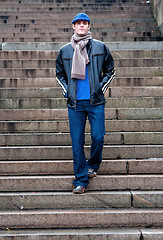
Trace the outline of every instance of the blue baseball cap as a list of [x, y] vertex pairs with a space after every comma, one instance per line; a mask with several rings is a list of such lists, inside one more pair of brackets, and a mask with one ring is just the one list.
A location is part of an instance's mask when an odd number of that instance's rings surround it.
[[77, 21], [86, 21], [90, 22], [90, 19], [87, 14], [83, 13], [80, 13], [76, 15], [73, 20], [72, 23], [73, 24]]

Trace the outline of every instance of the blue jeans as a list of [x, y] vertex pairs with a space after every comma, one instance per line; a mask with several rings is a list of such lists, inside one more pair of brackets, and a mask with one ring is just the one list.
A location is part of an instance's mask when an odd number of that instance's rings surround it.
[[[89, 100], [81, 100], [77, 101], [77, 105], [75, 109], [73, 108], [68, 108], [69, 121], [71, 138], [72, 142], [73, 160], [75, 179], [73, 182], [74, 186], [83, 186], [86, 188], [89, 182], [88, 179], [88, 167], [96, 171], [98, 170], [102, 161], [102, 153], [104, 140], [105, 130], [105, 115], [104, 104], [100, 105], [91, 105]], [[84, 151], [85, 137], [85, 128], [87, 116], [91, 127], [91, 140], [92, 140], [90, 153], [90, 157], [87, 162]]]

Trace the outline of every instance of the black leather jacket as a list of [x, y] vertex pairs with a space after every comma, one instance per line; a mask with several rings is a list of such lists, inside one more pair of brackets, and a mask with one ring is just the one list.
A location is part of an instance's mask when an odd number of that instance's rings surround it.
[[[114, 78], [115, 74], [114, 69], [114, 61], [107, 46], [103, 42], [91, 39], [87, 45], [87, 50], [90, 61], [88, 65], [88, 73], [90, 85], [90, 103], [93, 105], [97, 105], [105, 103], [104, 93]], [[56, 74], [57, 80], [63, 90], [63, 94], [67, 97], [67, 103], [68, 107], [74, 107], [75, 109], [76, 103], [76, 93], [77, 79], [71, 79], [71, 73], [73, 53], [73, 49], [70, 43], [61, 48], [58, 54], [56, 61]]]

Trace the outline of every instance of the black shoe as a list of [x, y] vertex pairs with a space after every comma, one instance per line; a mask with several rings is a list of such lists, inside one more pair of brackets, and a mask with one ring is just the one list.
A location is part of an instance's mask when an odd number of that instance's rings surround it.
[[96, 172], [92, 169], [88, 169], [88, 177], [91, 178], [96, 177], [97, 176], [97, 172]]

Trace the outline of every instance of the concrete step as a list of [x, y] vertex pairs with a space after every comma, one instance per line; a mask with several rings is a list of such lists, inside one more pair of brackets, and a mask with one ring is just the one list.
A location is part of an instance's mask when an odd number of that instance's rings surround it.
[[128, 16], [132, 13], [136, 15], [137, 16], [142, 14], [143, 15], [147, 14], [148, 15], [152, 17], [151, 10], [150, 12], [150, 7], [146, 6], [118, 6], [113, 7], [115, 6], [108, 7], [110, 6], [103, 7], [97, 6], [88, 6], [84, 7], [79, 5], [78, 6], [68, 7], [67, 6], [63, 7], [59, 7], [53, 6], [47, 7], [46, 5], [42, 5], [39, 7], [34, 7], [34, 5], [30, 8], [27, 6], [7, 7], [3, 7], [2, 5], [2, 10], [1, 8], [0, 12], [1, 15], [5, 14], [12, 15], [16, 15], [18, 11], [18, 15], [21, 16], [25, 13], [26, 16], [27, 14], [28, 13], [33, 14], [37, 13], [36, 14], [34, 18], [36, 18], [39, 13], [43, 15], [49, 14], [58, 15], [62, 14], [66, 15], [64, 17], [68, 16], [68, 19], [70, 19], [70, 15], [69, 17], [68, 14], [71, 13], [71, 21], [74, 16], [75, 16], [77, 12], [86, 11], [89, 16], [94, 14], [94, 12], [98, 14], [105, 14], [109, 13], [114, 14], [119, 14], [117, 13], [123, 14], [127, 13]]
[[[2, 161], [9, 160], [44, 160], [60, 160], [65, 159], [63, 160], [68, 160], [72, 159], [72, 147], [70, 146], [11, 146], [7, 147], [0, 147], [0, 160], [4, 160]], [[128, 159], [139, 158], [137, 159], [152, 158], [162, 158], [163, 154], [163, 146], [161, 145], [110, 145], [105, 145], [103, 151], [103, 159], [124, 159], [124, 158]], [[87, 160], [90, 156], [90, 148], [89, 146], [85, 146], [85, 151]]]
[[96, 228], [98, 229], [91, 229], [93, 228], [87, 229], [66, 230], [62, 229], [63, 230], [55, 230], [57, 229], [49, 230], [38, 230], [40, 231], [34, 230], [25, 230], [27, 231], [19, 230], [10, 230], [9, 232], [3, 231], [0, 232], [0, 240], [10, 240], [12, 236], [13, 237], [17, 240], [21, 238], [25, 240], [32, 238], [38, 239], [40, 238], [46, 240], [51, 239], [60, 240], [64, 240], [67, 238], [74, 240], [75, 239], [86, 240], [84, 239], [97, 240], [104, 236], [111, 240], [115, 239], [118, 240], [140, 240], [143, 236], [143, 239], [148, 240], [146, 239], [151, 240], [153, 239], [158, 240], [162, 240], [163, 229], [161, 227], [160, 229], [154, 228], [153, 229], [147, 228], [142, 228], [144, 229], [138, 228], [139, 229], [133, 228], [110, 228], [102, 229]]
[[[17, 27], [23, 27], [24, 23], [28, 25], [24, 25], [24, 27], [28, 27], [30, 25], [27, 24], [33, 25], [35, 24], [42, 23], [40, 24], [46, 23], [51, 24], [54, 19], [56, 19], [57, 26], [59, 22], [59, 18], [57, 19], [59, 13], [63, 12], [64, 13], [62, 18], [61, 19], [61, 23], [60, 27], [64, 25], [70, 27], [71, 22], [73, 17], [76, 15], [75, 11], [78, 8], [74, 5], [75, 6], [69, 9], [65, 12], [66, 7], [62, 12], [61, 8], [58, 8], [58, 12], [54, 12], [54, 14], [53, 14], [49, 11], [38, 10], [37, 13], [35, 10], [35, 16], [34, 14], [32, 19], [32, 16], [33, 11], [28, 11], [28, 15], [26, 12], [17, 12], [5, 11], [0, 11], [1, 15], [0, 16], [0, 24], [6, 25], [11, 24], [16, 24]], [[146, 13], [147, 17], [147, 18], [144, 23], [148, 21], [149, 19], [149, 22], [153, 23], [155, 22], [150, 10], [144, 6], [140, 7], [140, 6], [134, 6], [130, 4], [131, 5], [125, 6], [120, 6], [116, 5], [115, 7], [110, 7], [106, 6], [97, 8], [95, 7], [92, 8], [96, 8], [94, 12], [98, 13], [103, 12], [103, 15], [97, 14], [97, 19], [91, 10], [92, 7], [82, 7], [82, 9], [81, 10], [85, 12], [89, 12], [89, 16], [91, 16], [91, 24], [97, 23], [120, 23], [119, 19], [120, 19], [121, 15], [124, 18], [124, 14], [126, 13], [126, 19], [127, 20], [123, 19], [123, 22], [129, 21], [128, 20], [128, 18], [131, 18], [131, 13], [132, 11], [134, 16], [133, 19], [133, 23], [138, 22], [138, 23], [143, 22], [142, 19]], [[105, 18], [107, 12], [110, 12], [112, 19], [112, 21], [109, 15], [108, 18]], [[40, 12], [45, 18], [45, 23], [43, 20], [39, 14]], [[132, 9], [135, 7], [139, 9], [140, 8], [140, 13], [139, 10], [136, 10]], [[70, 9], [72, 9], [72, 15], [69, 15]], [[138, 16], [142, 16], [141, 19], [138, 19]], [[23, 20], [23, 13], [24, 13], [25, 18]], [[68, 21], [66, 22], [65, 23], [66, 16]], [[118, 17], [117, 18], [116, 20], [114, 16]], [[122, 7], [125, 10], [121, 10]], [[119, 16], [117, 16], [118, 14], [117, 13], [119, 12]], [[96, 21], [99, 19], [101, 21]], [[29, 18], [30, 15], [31, 18]], [[145, 10], [142, 9], [144, 8]], [[129, 9], [128, 11], [126, 10]], [[155, 25], [156, 27], [156, 22]]]
[[114, 7], [117, 6], [141, 6], [148, 7], [148, 9], [150, 5], [145, 3], [139, 2], [141, 1], [136, 2], [132, 1], [111, 1], [93, 1], [87, 2], [89, 1], [73, 1], [75, 2], [69, 1], [59, 1], [61, 2], [50, 0], [52, 1], [45, 1], [35, 2], [28, 1], [30, 2], [18, 2], [20, 3], [14, 1], [14, 4], [13, 2], [9, 2], [11, 3], [4, 1], [6, 2], [2, 5], [5, 6], [15, 6], [15, 5], [19, 7], [24, 6], [32, 7], [37, 6], [35, 7], [39, 6], [40, 8], [40, 2], [42, 2], [42, 3], [41, 8], [42, 6], [42, 5], [47, 6], [60, 7], [71, 6], [80, 6], [80, 5], [84, 7], [87, 6], [101, 6], [105, 7], [110, 6]]
[[[43, 100], [43, 99], [47, 98], [47, 101], [54, 100], [52, 99], [59, 100], [55, 98], [61, 98], [60, 102], [63, 98], [63, 94], [62, 91], [60, 87], [40, 88], [36, 88], [32, 87], [34, 88], [0, 88], [0, 95], [1, 99], [8, 99], [12, 98], [13, 100], [19, 97], [18, 101], [21, 98], [28, 99], [30, 100], [32, 98], [36, 99], [38, 98]], [[122, 86], [120, 87], [110, 87], [105, 93], [105, 97], [108, 98], [133, 97], [149, 97], [158, 98], [158, 101], [162, 102], [161, 101], [161, 97], [163, 97], [163, 87], [161, 86], [148, 86], [150, 87], [145, 86], [127, 87]]]
[[[106, 93], [106, 96], [111, 97], [130, 97], [137, 96], [135, 97], [146, 96], [154, 96], [159, 97], [163, 96], [163, 87], [159, 86], [160, 87], [150, 87], [144, 86], [146, 87], [111, 87], [109, 88], [109, 92]], [[110, 94], [107, 95], [107, 93], [108, 93]]]
[[0, 15], [4, 12], [8, 12], [10, 14], [11, 11], [16, 13], [19, 12], [19, 14], [23, 13], [25, 8], [26, 9], [26, 13], [28, 12], [33, 13], [38, 12], [42, 13], [42, 11], [44, 15], [49, 12], [53, 14], [58, 13], [66, 13], [70, 12], [74, 15], [78, 12], [84, 11], [95, 12], [110, 12], [114, 13], [120, 12], [118, 13], [123, 13], [127, 12], [127, 13], [131, 12], [135, 13], [139, 12], [139, 14], [142, 13], [146, 13], [151, 14], [150, 7], [146, 5], [140, 6], [142, 5], [136, 6], [137, 5], [133, 6], [134, 5], [128, 6], [127, 5], [117, 6], [101, 5], [91, 4], [83, 6], [83, 4], [71, 5], [63, 4], [65, 5], [50, 5], [52, 4], [44, 5], [46, 4], [42, 5], [31, 4], [30, 6], [27, 4], [22, 5], [24, 4], [19, 5], [10, 3], [12, 4], [8, 5], [0, 4]]
[[[51, 68], [55, 67], [56, 63], [55, 59], [50, 60], [40, 60], [42, 59], [35, 60], [31, 59], [33, 60], [10, 60], [4, 59], [6, 60], [0, 60], [0, 68]], [[163, 67], [163, 59], [161, 58], [150, 58], [146, 59], [138, 58], [130, 58], [116, 59], [115, 57], [115, 67], [143, 67], [141, 66], [148, 67]]]
[[[49, 32], [53, 29], [54, 32], [67, 32], [72, 30], [72, 25], [71, 27], [69, 23], [65, 23], [61, 25], [61, 23], [55, 23], [55, 25], [50, 21], [43, 22], [40, 20], [35, 20], [35, 24], [33, 24], [30, 20], [26, 20], [22, 22], [14, 20], [7, 20], [7, 21], [4, 25], [4, 22], [0, 21], [1, 34], [2, 33], [6, 33], [12, 30], [12, 32], [30, 32], [28, 31], [39, 32]], [[149, 27], [149, 22], [144, 22], [136, 21], [136, 18], [135, 21], [129, 22], [125, 21], [121, 22], [116, 22], [100, 23], [94, 22], [96, 23], [92, 23], [91, 32], [102, 31], [100, 30], [108, 29], [108, 31], [113, 31], [113, 29], [111, 28], [123, 29], [126, 31], [134, 31], [132, 30], [138, 31], [138, 29], [149, 31], [157, 31], [157, 27], [156, 23], [151, 21]]]
[[[5, 25], [9, 24], [13, 24], [13, 27], [15, 27], [15, 24], [20, 24], [16, 26], [24, 26], [22, 25], [23, 23], [25, 28], [26, 24], [34, 24], [51, 23], [55, 21], [56, 21], [56, 24], [62, 23], [61, 24], [60, 26], [64, 25], [68, 23], [71, 24], [73, 15], [67, 14], [65, 12], [63, 16], [62, 14], [62, 18], [59, 18], [59, 14], [54, 14], [48, 13], [44, 14], [43, 12], [39, 13], [35, 12], [35, 14], [31, 13], [31, 12], [19, 14], [20, 13], [15, 14], [15, 12], [10, 12], [10, 14], [8, 11], [1, 13], [0, 17], [1, 21], [0, 23], [2, 23]], [[110, 12], [108, 16], [106, 11], [102, 13], [104, 14], [97, 14], [96, 12], [96, 16], [91, 12], [89, 12], [89, 15], [93, 24], [96, 23], [120, 23], [120, 19], [122, 19], [122, 22], [131, 22], [131, 19], [134, 23], [137, 22], [146, 22], [153, 23], [154, 19], [151, 13], [147, 14], [141, 13], [139, 14], [138, 12], [134, 13], [118, 13], [120, 14]], [[44, 16], [44, 19], [41, 17]]]
[[66, 7], [75, 7], [79, 6], [84, 8], [85, 7], [99, 7], [108, 8], [112, 7], [114, 10], [114, 8], [127, 7], [133, 7], [142, 9], [143, 7], [146, 9], [150, 9], [150, 4], [143, 3], [139, 1], [135, 2], [131, 1], [126, 2], [122, 1], [99, 1], [95, 0], [97, 1], [89, 1], [91, 2], [85, 1], [59, 1], [61, 2], [47, 1], [41, 3], [43, 4], [41, 4], [38, 2], [20, 2], [19, 5], [16, 1], [8, 3], [6, 1], [2, 4], [1, 2], [0, 6], [4, 8], [11, 8], [9, 7], [21, 9], [24, 7], [31, 9], [35, 8], [39, 8], [41, 9], [44, 7], [48, 9], [50, 7], [52, 7], [58, 9]]
[[140, 66], [149, 67], [158, 67], [158, 66], [162, 67], [163, 65], [163, 59], [161, 58], [158, 59], [152, 58], [153, 59], [149, 58], [151, 59], [134, 58], [135, 59], [130, 58], [124, 59], [124, 58], [122, 59], [115, 59], [115, 67], [142, 67]]
[[[101, 2], [106, 3], [110, 3], [113, 4], [121, 2], [119, 3], [130, 3], [130, 2], [134, 4], [142, 4], [142, 1], [138, 0], [137, 1], [135, 0], [119, 0], [121, 1], [117, 0], [104, 0]], [[41, 3], [45, 3], [45, 4], [49, 3], [49, 0], [21, 0], [21, 3], [20, 0], [16, 0], [13, 2], [21, 4], [24, 3], [32, 4], [37, 3], [35, 4]], [[63, 0], [59, 2], [57, 1], [59, 0], [50, 0], [50, 3], [60, 4], [61, 2], [64, 3], [80, 3], [81, 1], [82, 0], [77, 0], [73, 1], [69, 0]], [[85, 3], [89, 3], [94, 2], [94, 0], [84, 0]], [[11, 3], [10, 0], [5, 0], [5, 3]], [[100, 3], [101, 1], [100, 0], [96, 0], [96, 3]]]
[[[24, 120], [29, 121], [29, 120], [33, 121], [40, 120], [63, 120], [68, 119], [68, 116], [67, 109], [10, 109], [0, 109], [0, 121], [2, 120], [3, 121], [8, 120], [6, 121], [11, 121], [20, 120], [18, 121]], [[160, 108], [110, 108], [106, 108], [105, 111], [105, 118], [106, 120], [110, 119], [127, 120], [154, 120], [158, 119], [159, 120], [163, 119], [163, 111], [160, 110]]]
[[[61, 36], [61, 33], [58, 37], [54, 35], [54, 33], [53, 32], [52, 36], [40, 36], [40, 35], [33, 37], [33, 33], [32, 36], [31, 38], [31, 36], [27, 37], [28, 36], [15, 37], [9, 36], [11, 37], [5, 37], [4, 35], [0, 38], [0, 42], [6, 43], [9, 42], [16, 42], [14, 43], [20, 42], [24, 43], [33, 42], [33, 43], [38, 42], [50, 42], [48, 43], [55, 42], [62, 42], [63, 40], [63, 39], [67, 42], [71, 41], [69, 36]], [[135, 33], [133, 33], [133, 36], [127, 36], [123, 37], [122, 35], [118, 36], [112, 35], [114, 36], [106, 36], [107, 33], [104, 33], [104, 36], [95, 36], [96, 39], [105, 42], [119, 42], [117, 41], [124, 42], [150, 42], [148, 41], [154, 42], [158, 41], [162, 42], [163, 41], [163, 37], [159, 36], [148, 36], [148, 33], [146, 34], [147, 36], [141, 36], [145, 33], [140, 33], [140, 36], [135, 35]], [[132, 35], [129, 33], [127, 33], [127, 35]]]
[[[32, 192], [0, 193], [0, 211], [7, 210], [7, 211], [20, 210], [55, 209], [74, 209], [72, 208], [78, 209], [82, 209], [86, 208], [92, 209], [96, 208], [100, 209], [123, 208], [149, 208], [153, 207], [158, 208], [163, 208], [163, 203], [161, 200], [163, 196], [163, 191], [103, 191], [97, 192], [95, 191], [93, 192], [90, 191], [80, 197], [76, 195], [74, 196], [72, 192], [42, 192], [34, 193]], [[103, 199], [103, 201], [100, 200]]]
[[[131, 31], [127, 31], [127, 29], [119, 28], [117, 29], [113, 28], [109, 30], [107, 29], [109, 28], [105, 28], [98, 31], [94, 31], [93, 29], [92, 34], [93, 38], [95, 38], [99, 39], [102, 37], [105, 39], [115, 37], [121, 37], [119, 38], [128, 37], [134, 37], [132, 38], [144, 37], [149, 38], [149, 39], [153, 37], [161, 37], [159, 32], [156, 29], [156, 31], [149, 29], [137, 29], [137, 32], [135, 29], [131, 29]], [[39, 37], [47, 39], [48, 38], [64, 39], [65, 38], [70, 40], [71, 36], [73, 33], [73, 29], [71, 28], [70, 27], [69, 31], [61, 31], [57, 32], [57, 31], [51, 29], [51, 31], [45, 32], [47, 31], [37, 32], [33, 32], [31, 28], [31, 31], [23, 32], [12, 32], [0, 33], [0, 37], [1, 39], [6, 38], [16, 38], [14, 39], [23, 38], [27, 38], [25, 39], [31, 38], [31, 33], [33, 39], [35, 38], [39, 38]]]
[[[152, 225], [154, 227], [162, 227], [162, 214], [163, 210], [160, 209], [156, 210], [139, 210], [141, 209], [133, 210], [128, 209], [124, 210], [58, 210], [52, 211], [54, 210], [30, 211], [11, 211], [13, 212], [1, 211], [0, 214], [0, 228], [13, 228], [19, 229], [23, 228], [30, 229], [64, 228], [85, 228], [89, 226], [89, 228], [94, 228], [99, 227], [97, 228], [120, 227], [148, 227]], [[82, 218], [85, 221], [81, 221]]]
[[[0, 51], [0, 56], [1, 60], [5, 61], [10, 63], [11, 60], [15, 60], [11, 62], [14, 64], [17, 62], [21, 64], [24, 62], [32, 63], [36, 62], [37, 63], [41, 62], [46, 63], [45, 59], [46, 60], [50, 60], [54, 65], [54, 62], [52, 62], [56, 59], [58, 52], [58, 50], [41, 50], [39, 47], [39, 51], [35, 50], [21, 50], [17, 51], [17, 50], [12, 51], [12, 50], [7, 51], [7, 50]], [[137, 61], [141, 60], [146, 61], [157, 61], [157, 59], [162, 62], [162, 60], [163, 50], [114, 50], [114, 48], [111, 52], [111, 53], [115, 61], [115, 62], [122, 61], [129, 61], [126, 59], [131, 59], [131, 62]], [[44, 47], [50, 48], [48, 47], [53, 46], [57, 48], [57, 46], [61, 47], [65, 44], [59, 43], [53, 43], [55, 44], [49, 43], [41, 43], [37, 45], [43, 48]], [[13, 44], [13, 48], [19, 45], [20, 46], [21, 45], [28, 48], [28, 46], [32, 48], [34, 44], [30, 43], [26, 44], [26, 46], [22, 43], [4, 43], [3, 49], [4, 48], [8, 46]], [[112, 45], [114, 43], [105, 43], [109, 46], [108, 47], [112, 49]], [[159, 43], [157, 43], [158, 45], [159, 47]], [[138, 60], [134, 60], [137, 59], [138, 57]]]
[[[40, 146], [60, 146], [62, 145], [69, 146], [71, 145], [71, 141], [70, 134], [68, 133], [38, 133], [32, 134], [34, 133], [29, 134], [25, 133], [21, 134], [20, 133], [18, 134], [0, 134], [0, 140], [1, 138], [0, 146], [31, 146], [35, 145]], [[111, 132], [113, 133], [106, 133], [105, 138], [105, 144], [108, 145], [106, 144], [113, 145], [111, 144], [121, 145], [125, 144], [126, 145], [134, 145], [139, 144], [137, 145], [143, 144], [158, 145], [163, 143], [163, 132], [129, 132], [125, 133], [121, 132], [115, 132], [117, 133]], [[85, 145], [90, 145], [91, 141], [91, 137], [90, 134], [86, 134], [85, 137]]]
[[[0, 88], [27, 88], [34, 87], [32, 88], [40, 87], [38, 88], [46, 87], [44, 88], [51, 87], [58, 87], [58, 84], [55, 78], [56, 77], [50, 78], [21, 78], [17, 77], [19, 78], [0, 78]], [[116, 77], [110, 86], [114, 87], [119, 86], [129, 87], [142, 86], [163, 86], [163, 84], [162, 77], [140, 77], [142, 78], [136, 77]]]
[[[37, 25], [25, 26], [25, 24], [20, 25], [18, 24], [0, 24], [0, 28], [2, 29], [1, 34], [5, 34], [5, 36], [11, 36], [15, 36], [18, 34], [23, 33], [30, 34], [28, 33], [39, 34], [43, 34], [56, 33], [54, 34], [69, 32], [67, 33], [72, 33], [72, 26], [60, 26], [49, 24], [50, 25], [41, 24]], [[109, 26], [109, 24], [105, 25], [101, 24], [101, 26], [94, 26], [91, 30], [93, 36], [95, 32], [96, 33], [100, 33], [101, 34], [105, 32], [113, 33], [118, 32], [143, 32], [141, 31], [155, 33], [159, 34], [158, 29], [156, 25], [152, 24], [149, 26], [148, 24], [144, 25], [140, 23], [136, 23], [131, 25], [127, 24], [113, 24]], [[12, 31], [12, 35], [11, 34], [11, 30]]]
[[[16, 16], [6, 16], [6, 20], [4, 16], [0, 16], [0, 24], [2, 30], [2, 28], [6, 29], [11, 28], [17, 30], [21, 30], [22, 28], [22, 31], [29, 28], [41, 28], [41, 26], [45, 29], [46, 24], [48, 28], [51, 26], [53, 21], [52, 16], [49, 18], [46, 17], [46, 14], [44, 20], [42, 19], [38, 16], [37, 18], [33, 19], [27, 18], [27, 17], [24, 19], [20, 17], [20, 20], [17, 15], [18, 20], [17, 18], [16, 20]], [[154, 27], [157, 27], [156, 23], [152, 17], [148, 16], [146, 17], [148, 18], [140, 18], [142, 17], [136, 18], [137, 17], [133, 18], [131, 22], [131, 17], [127, 18], [119, 18], [121, 17], [113, 18], [112, 19], [108, 16], [107, 18], [100, 19], [99, 20], [97, 15], [97, 19], [92, 16], [91, 20], [92, 24], [92, 30], [94, 26], [95, 27], [104, 27], [123, 26], [127, 26], [129, 27], [137, 25], [138, 26], [144, 26], [148, 25], [149, 27], [149, 24]], [[54, 19], [55, 23], [55, 26], [53, 24], [53, 27], [62, 27], [69, 28], [70, 26], [70, 22], [67, 22], [63, 19]]]
[[[74, 175], [73, 168], [73, 160], [41, 160], [33, 161], [35, 160], [21, 161], [13, 161], [15, 160], [10, 161], [6, 160], [7, 161], [0, 161], [1, 172], [0, 173], [1, 176], [21, 176], [25, 175], [27, 176], [38, 175], [36, 176], [43, 175]], [[103, 160], [98, 172], [98, 176], [104, 174], [111, 175], [116, 174], [120, 175], [127, 174], [133, 175], [134, 174], [163, 174], [163, 168], [162, 161], [163, 163], [163, 158], [152, 158], [148, 159], [123, 159], [119, 160], [115, 159], [109, 160]]]
[[[55, 87], [53, 88], [19, 88], [15, 89], [13, 88], [9, 89], [5, 88], [0, 89], [0, 94], [1, 98], [6, 98], [8, 95], [8, 98], [34, 98], [32, 97], [37, 98], [59, 98], [63, 97], [62, 91], [60, 87]], [[29, 97], [28, 95], [29, 93]]]
[[[73, 169], [73, 161], [71, 160], [60, 160], [52, 161], [54, 160], [46, 161], [33, 161], [29, 160], [31, 161], [0, 161], [1, 170], [0, 175], [3, 176], [9, 176], [16, 175], [14, 176], [28, 175], [26, 176], [35, 175], [72, 175], [74, 174]], [[98, 174], [128, 174], [129, 164], [128, 160], [123, 159], [121, 160], [103, 160], [99, 172], [98, 170]], [[146, 161], [148, 161], [149, 165], [149, 166], [153, 166], [153, 167], [150, 172], [151, 174], [159, 173], [159, 174], [163, 172], [163, 171], [160, 166], [161, 162], [161, 159], [155, 159], [154, 163], [151, 158], [151, 160], [147, 160], [145, 161], [144, 166], [145, 170], [147, 165]], [[143, 162], [142, 165], [140, 161], [139, 160], [138, 162], [139, 166], [139, 175], [141, 172], [140, 173], [141, 166], [143, 169]], [[135, 167], [134, 169], [134, 164], [135, 163], [131, 164], [131, 174], [133, 174]]]
[[[55, 76], [55, 69], [53, 68], [40, 68], [42, 69], [30, 68], [25, 69], [17, 68], [12, 68], [8, 69], [0, 68], [1, 74], [1, 78], [45, 78], [49, 77], [52, 78]], [[122, 68], [118, 67], [116, 69], [116, 76], [119, 77], [152, 77], [150, 76], [156, 77], [163, 76], [163, 67], [120, 67]]]
[[[18, 27], [20, 27], [25, 28], [30, 26], [31, 27], [38, 26], [42, 24], [45, 26], [45, 24], [49, 25], [50, 23], [51, 25], [54, 18], [55, 22], [55, 26], [70, 26], [71, 20], [69, 16], [67, 17], [68, 21], [66, 23], [64, 15], [62, 19], [57, 19], [54, 14], [54, 17], [52, 14], [48, 19], [47, 16], [48, 14], [44, 15], [44, 19], [42, 19], [38, 14], [36, 19], [34, 16], [30, 18], [28, 18], [28, 14], [27, 16], [26, 14], [24, 20], [22, 16], [17, 14], [17, 16], [9, 14], [11, 15], [9, 16], [6, 12], [6, 15], [0, 15], [0, 24], [12, 26], [13, 28]], [[136, 24], [140, 24], [138, 23], [145, 24], [149, 23], [152, 25], [156, 26], [156, 21], [155, 23], [154, 18], [149, 15], [148, 14], [146, 18], [141, 17], [137, 18], [138, 17], [133, 17], [131, 23], [131, 16], [124, 18], [123, 14], [116, 18], [110, 18], [109, 15], [106, 19], [105, 16], [102, 19], [101, 16], [97, 15], [97, 19], [96, 17], [92, 15], [91, 17], [91, 21], [92, 27], [94, 26], [98, 26], [103, 25], [101, 26], [116, 24], [129, 24], [129, 26]], [[123, 18], [119, 17], [122, 15]], [[31, 16], [30, 12], [29, 15]]]
[[[4, 120], [6, 121], [0, 121], [0, 132], [3, 133], [47, 133], [62, 132], [68, 133], [69, 131], [69, 124], [68, 120], [55, 120], [35, 121], [16, 121], [10, 120], [12, 121], [8, 121]], [[107, 120], [106, 119], [105, 124], [106, 131], [113, 132], [163, 132], [163, 120]], [[90, 127], [88, 122], [87, 120], [86, 127], [86, 132], [90, 132]]]
[[[2, 54], [6, 54], [6, 52], [9, 51], [16, 51], [15, 54], [17, 56], [22, 56], [22, 51], [24, 51], [23, 56], [27, 55], [27, 51], [30, 51], [30, 54], [34, 54], [32, 52], [36, 51], [37, 52], [42, 51], [38, 54], [36, 53], [33, 57], [34, 59], [36, 55], [42, 54], [43, 51], [45, 51], [45, 56], [49, 50], [50, 55], [52, 50], [55, 54], [56, 49], [58, 52], [60, 48], [67, 43], [63, 38], [61, 42], [44, 42], [46, 41], [38, 42], [10, 42], [2, 43], [2, 48], [3, 52], [0, 53]], [[128, 50], [128, 51], [133, 52], [133, 57], [131, 56], [132, 58], [137, 57], [136, 51], [139, 51], [139, 55], [141, 56], [140, 52], [142, 51], [142, 57], [148, 57], [148, 53], [144, 55], [145, 50], [146, 51], [161, 51], [160, 55], [155, 55], [158, 57], [162, 57], [162, 53], [163, 47], [162, 42], [150, 42], [152, 41], [144, 42], [130, 42], [128, 41], [124, 42], [120, 42], [120, 38], [117, 42], [105, 42], [111, 51], [119, 52], [120, 51], [124, 52]], [[149, 57], [153, 57], [149, 52]], [[18, 51], [20, 51], [20, 55], [18, 53]], [[70, 40], [69, 38], [68, 43]], [[126, 54], [125, 57], [127, 57]], [[54, 58], [56, 58], [55, 55]]]
[[[52, 109], [56, 108], [57, 109], [66, 108], [67, 104], [67, 100], [62, 98], [42, 98], [44, 97], [38, 98], [14, 98], [14, 95], [13, 98], [8, 98], [10, 99], [4, 98], [0, 99], [0, 109]], [[161, 97], [128, 97], [124, 96], [116, 98], [117, 97], [111, 98], [113, 97], [106, 98], [107, 101], [105, 105], [108, 109], [109, 107], [116, 108], [143, 108], [141, 107], [148, 108], [162, 108], [163, 106], [163, 98]]]
[[[149, 36], [149, 34], [147, 33], [141, 32], [137, 34], [138, 33], [131, 32], [125, 33], [118, 36], [120, 34], [116, 33], [112, 33], [108, 35], [107, 36], [107, 32], [105, 32], [101, 34], [100, 33], [96, 34], [95, 32], [93, 37], [98, 40], [105, 42], [116, 42], [120, 41], [122, 42], [127, 41], [134, 42], [138, 42], [145, 41], [143, 42], [152, 41], [160, 41], [162, 42], [163, 41], [163, 37], [157, 36], [154, 34], [156, 36]], [[27, 42], [41, 42], [45, 41], [50, 43], [51, 42], [55, 41], [56, 42], [61, 42], [63, 38], [64, 40], [68, 42], [70, 41], [70, 35], [73, 35], [70, 33], [71, 34], [66, 33], [55, 35], [55, 33], [45, 34], [35, 34], [31, 33], [27, 35], [28, 36], [24, 35], [16, 36], [16, 37], [10, 34], [6, 35], [7, 36], [1, 35], [0, 38], [0, 42]]]
[[[1, 182], [0, 189], [1, 192], [29, 192], [29, 191], [33, 192], [48, 191], [58, 192], [63, 191], [72, 191], [73, 187], [72, 183], [74, 179], [74, 176], [64, 175], [59, 176], [49, 175], [43, 176], [1, 176], [0, 179]], [[89, 181], [88, 191], [95, 191], [130, 190], [162, 190], [163, 186], [163, 174], [145, 175], [99, 175], [95, 178]]]
[[[116, 77], [112, 83], [111, 82], [111, 86], [163, 86], [163, 84], [162, 77], [140, 77], [142, 78], [136, 77]], [[11, 86], [12, 84], [12, 79], [11, 81]], [[18, 84], [18, 79], [17, 82]], [[16, 83], [16, 80], [15, 81]]]

